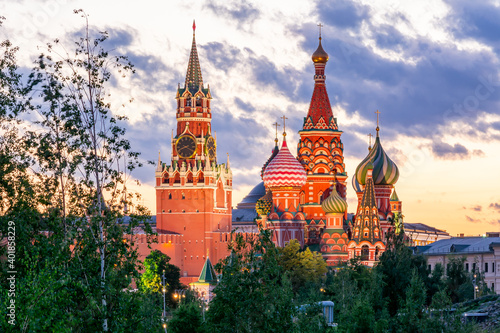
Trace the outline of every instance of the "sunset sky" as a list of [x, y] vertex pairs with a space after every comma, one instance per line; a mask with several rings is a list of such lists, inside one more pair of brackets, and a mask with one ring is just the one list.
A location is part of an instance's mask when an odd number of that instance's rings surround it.
[[[260, 169], [269, 156], [274, 144], [274, 123], [284, 114], [287, 118], [287, 143], [295, 148], [312, 93], [314, 69], [311, 56], [318, 44], [318, 22], [323, 24], [323, 46], [330, 58], [326, 68], [327, 88], [335, 117], [341, 130], [348, 181], [349, 213], [356, 210], [356, 199], [350, 181], [357, 165], [367, 154], [369, 132], [375, 134], [376, 121], [375, 110], [380, 110], [381, 142], [388, 155], [399, 166], [400, 178], [396, 185], [406, 222], [423, 223], [448, 231], [453, 236], [459, 233], [474, 235], [500, 230], [500, 1], [445, 1], [431, 0], [409, 1], [233, 1], [229, 0], [137, 1], [4, 1], [0, 2], [0, 14], [6, 17], [0, 36], [20, 47], [18, 58], [21, 70], [26, 74], [46, 43], [58, 37], [70, 50], [85, 21], [72, 10], [84, 8], [93, 31], [107, 30], [111, 36], [106, 45], [116, 54], [127, 55], [138, 71], [131, 79], [111, 81], [110, 93], [115, 112], [129, 116], [127, 136], [144, 161], [156, 159], [160, 149], [163, 161], [169, 163], [171, 133], [175, 126], [175, 92], [178, 83], [184, 83], [192, 36], [192, 21], [196, 19], [196, 38], [204, 84], [210, 84], [212, 95], [213, 129], [217, 131], [218, 161], [224, 163], [228, 152], [233, 172], [234, 206], [260, 181]], [[154, 166], [147, 165], [133, 174], [140, 182], [145, 204], [155, 213]], [[132, 97], [135, 101], [124, 109], [121, 104]]]

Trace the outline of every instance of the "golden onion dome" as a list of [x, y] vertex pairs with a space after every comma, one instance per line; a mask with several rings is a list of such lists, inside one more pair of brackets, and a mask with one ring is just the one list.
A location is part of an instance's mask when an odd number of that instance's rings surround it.
[[319, 43], [318, 47], [312, 56], [312, 59], [314, 63], [325, 63], [328, 61], [329, 57], [327, 53], [324, 50], [321, 43], [321, 36], [319, 39]]

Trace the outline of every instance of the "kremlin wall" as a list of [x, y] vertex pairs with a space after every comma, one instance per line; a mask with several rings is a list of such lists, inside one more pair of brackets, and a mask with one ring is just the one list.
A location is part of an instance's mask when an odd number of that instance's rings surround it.
[[[373, 266], [385, 249], [385, 235], [392, 227], [399, 233], [403, 228], [402, 204], [394, 188], [399, 176], [398, 167], [383, 150], [377, 113], [376, 140], [352, 177], [352, 185], [357, 195], [358, 203], [354, 214], [348, 214], [346, 197], [348, 176], [345, 169], [341, 126], [333, 114], [326, 87], [325, 71], [329, 56], [322, 46], [320, 34], [318, 48], [311, 57], [314, 67], [314, 88], [309, 108], [304, 114], [303, 126], [299, 131], [300, 139], [297, 145], [296, 158], [290, 149], [296, 144], [286, 140], [286, 116], [282, 117], [284, 131], [280, 146], [277, 134], [274, 149], [262, 169], [262, 180], [236, 208], [232, 210], [232, 173], [229, 158], [223, 163], [218, 159], [215, 129], [221, 124], [212, 124], [211, 94], [209, 85], [204, 85], [197, 49], [195, 35], [196, 27], [193, 22], [193, 37], [184, 86], [179, 85], [175, 98], [177, 127], [171, 138], [171, 156], [165, 161], [159, 154], [155, 172], [156, 186], [156, 220], [157, 242], [148, 247], [146, 235], [136, 234], [140, 257], [146, 257], [151, 250], [158, 249], [171, 257], [171, 263], [181, 268], [181, 282], [186, 284], [199, 281], [200, 272], [211, 272], [210, 260], [214, 263], [228, 255], [227, 246], [236, 233], [243, 233], [245, 238], [253, 237], [260, 227], [272, 230], [273, 242], [278, 246], [284, 246], [294, 238], [302, 245], [321, 253], [330, 266], [354, 257], [360, 257], [364, 265]], [[434, 228], [436, 232], [431, 241], [450, 236]]]

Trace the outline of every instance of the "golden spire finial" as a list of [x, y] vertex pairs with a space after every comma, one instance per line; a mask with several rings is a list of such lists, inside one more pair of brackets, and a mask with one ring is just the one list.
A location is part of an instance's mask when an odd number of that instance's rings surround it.
[[286, 119], [288, 119], [284, 114], [283, 116], [279, 118], [283, 119], [283, 124], [284, 128], [283, 132], [283, 136], [286, 137]]
[[378, 109], [375, 113], [377, 114], [377, 125], [376, 129], [377, 133], [377, 138], [379, 135], [379, 114], [381, 113]]
[[279, 140], [278, 139], [278, 135], [277, 131], [279, 126], [280, 128], [280, 125], [276, 122], [272, 125], [275, 126], [276, 130], [275, 144], [277, 145]]

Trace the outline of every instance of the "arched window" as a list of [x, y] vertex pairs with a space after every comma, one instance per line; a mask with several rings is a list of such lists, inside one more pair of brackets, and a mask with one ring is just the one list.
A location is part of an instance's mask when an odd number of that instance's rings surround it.
[[361, 260], [369, 260], [369, 249], [368, 245], [363, 245], [361, 249]]

